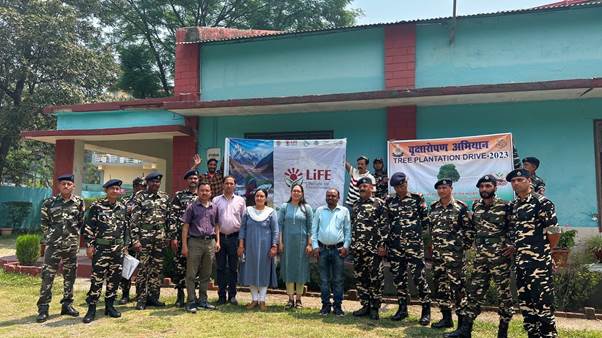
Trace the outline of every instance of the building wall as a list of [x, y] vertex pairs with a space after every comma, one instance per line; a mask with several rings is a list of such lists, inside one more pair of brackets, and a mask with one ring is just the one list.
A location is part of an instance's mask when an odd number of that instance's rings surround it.
[[121, 111], [99, 112], [62, 112], [56, 113], [57, 119], [57, 130], [77, 130], [102, 129], [140, 127], [156, 126], [167, 125], [185, 125], [185, 118], [169, 111], [159, 110], [147, 110], [135, 111], [119, 110]]
[[384, 28], [374, 28], [362, 30], [290, 37], [286, 39], [278, 38], [240, 43], [208, 44], [201, 47], [201, 99], [205, 101], [233, 99], [355, 92], [381, 90], [384, 86]]
[[417, 26], [416, 65], [416, 87], [430, 87], [539, 81], [602, 77], [602, 8], [585, 8], [559, 11], [477, 18], [465, 18], [457, 21], [455, 42], [449, 45], [450, 23], [421, 24]]
[[[165, 160], [157, 160], [156, 168], [152, 169], [151, 168], [145, 169], [141, 166], [128, 166], [106, 165], [102, 165], [103, 183], [111, 179], [120, 179], [125, 183], [131, 186], [134, 178], [139, 177], [144, 177], [148, 174], [153, 171], [157, 171], [161, 173], [166, 173], [166, 165]], [[165, 182], [167, 181], [167, 177], [164, 176], [161, 186], [160, 191], [167, 191]]]
[[[226, 117], [204, 117], [199, 119], [199, 135], [198, 146], [199, 152], [205, 159], [207, 148], [220, 147], [222, 151], [222, 158], [224, 153], [224, 142], [226, 137], [243, 138], [245, 133], [254, 132], [313, 131], [334, 130], [334, 138], [347, 138], [347, 159], [354, 165], [356, 158], [363, 154], [367, 155], [371, 159], [378, 157], [384, 158], [386, 154], [386, 110], [370, 110], [365, 111], [328, 112], [273, 115], [238, 116]], [[203, 163], [202, 171], [206, 170], [205, 163]]]
[[541, 163], [538, 173], [546, 182], [546, 194], [556, 205], [560, 224], [578, 227], [597, 227], [598, 223], [591, 218], [597, 214], [596, 170], [595, 160], [594, 119], [602, 119], [602, 99], [591, 99], [587, 100], [576, 100], [494, 104], [418, 107], [417, 122], [417, 138], [435, 138], [509, 132], [513, 134], [514, 142], [521, 157], [534, 156], [540, 159]]

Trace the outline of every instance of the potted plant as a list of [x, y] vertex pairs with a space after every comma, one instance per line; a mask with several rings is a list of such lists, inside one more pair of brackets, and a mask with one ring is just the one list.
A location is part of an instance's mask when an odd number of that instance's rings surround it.
[[560, 235], [557, 247], [552, 249], [552, 256], [555, 262], [558, 267], [564, 267], [567, 265], [568, 257], [570, 250], [575, 244], [575, 237], [578, 231], [574, 230], [564, 230]]
[[598, 263], [602, 263], [602, 235], [599, 235], [588, 238], [585, 244], [586, 244], [586, 248], [587, 252], [589, 252], [597, 259]]
[[551, 226], [546, 229], [546, 234], [547, 238], [550, 243], [550, 245], [551, 249], [552, 249], [556, 248], [560, 239], [561, 234], [561, 230], [559, 226]]

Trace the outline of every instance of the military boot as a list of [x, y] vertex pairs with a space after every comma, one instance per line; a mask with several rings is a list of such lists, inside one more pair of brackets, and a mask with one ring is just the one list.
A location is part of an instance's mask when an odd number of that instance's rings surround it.
[[36, 318], [36, 322], [41, 323], [45, 322], [48, 318], [49, 316], [48, 312], [49, 308], [49, 305], [42, 305], [38, 306], [38, 315]]
[[419, 321], [420, 325], [425, 326], [429, 325], [431, 320], [431, 308], [430, 303], [423, 303], [422, 305], [422, 309], [421, 316]]
[[368, 316], [370, 313], [370, 307], [369, 305], [365, 305], [360, 308], [360, 309], [353, 312], [353, 316], [358, 317]]
[[444, 338], [471, 338], [471, 334], [473, 325], [473, 320], [470, 318], [462, 316], [462, 323], [463, 324], [459, 325], [458, 329], [450, 333], [444, 335]]
[[408, 317], [408, 311], [407, 304], [406, 300], [400, 300], [399, 302], [399, 306], [397, 311], [390, 319], [394, 321], [399, 321], [404, 319]]
[[161, 307], [165, 307], [165, 303], [160, 301], [157, 299], [153, 298], [149, 298], [146, 303], [147, 306]]
[[114, 299], [106, 299], [105, 302], [105, 315], [107, 315], [114, 318], [118, 318], [121, 317], [121, 313], [114, 307]]
[[92, 322], [95, 318], [96, 310], [96, 304], [89, 304], [88, 307], [88, 309], [82, 321], [84, 322], [82, 323], [88, 323]]
[[75, 317], [79, 316], [79, 312], [73, 307], [71, 303], [64, 303], [63, 305], [62, 303], [61, 315], [67, 315]]
[[374, 308], [374, 307], [370, 309], [369, 318], [372, 320], [379, 320], [379, 309], [378, 307]]
[[184, 291], [182, 288], [178, 288], [177, 291], [177, 296], [175, 304], [175, 306], [179, 308], [184, 307], [185, 303], [185, 300]]
[[508, 335], [509, 321], [503, 320], [505, 319], [500, 319], [498, 329], [497, 338], [508, 338]]
[[441, 308], [441, 312], [443, 317], [441, 320], [436, 323], [432, 323], [431, 327], [436, 329], [451, 328], [455, 325], [453, 323], [451, 309], [447, 308]]

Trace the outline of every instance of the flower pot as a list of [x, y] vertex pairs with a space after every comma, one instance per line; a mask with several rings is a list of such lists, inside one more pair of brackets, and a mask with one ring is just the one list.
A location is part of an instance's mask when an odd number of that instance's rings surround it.
[[11, 227], [12, 228], [5, 227], [7, 228], [0, 228], [0, 235], [5, 236], [10, 236], [12, 234], [13, 228]]
[[550, 244], [551, 249], [552, 249], [556, 248], [560, 239], [561, 235], [561, 233], [546, 233], [547, 237]]
[[556, 248], [552, 249], [552, 257], [557, 267], [565, 267], [567, 266], [568, 258], [570, 250], [569, 249], [559, 248]]

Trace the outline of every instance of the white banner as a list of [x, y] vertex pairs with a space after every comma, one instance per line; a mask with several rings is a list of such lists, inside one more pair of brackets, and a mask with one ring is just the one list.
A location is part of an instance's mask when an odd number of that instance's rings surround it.
[[344, 164], [346, 157], [346, 139], [331, 139], [329, 140], [276, 140], [274, 144], [274, 205], [278, 207], [289, 199], [291, 186], [295, 184], [301, 184], [304, 189], [306, 201], [314, 208], [325, 204], [325, 193], [330, 188], [335, 188], [339, 190], [342, 197], [344, 192], [345, 172]]
[[513, 154], [512, 137], [511, 133], [439, 139], [388, 141], [388, 172], [390, 176], [397, 172], [404, 172], [409, 179], [408, 183], [410, 191], [422, 193], [427, 201], [431, 202], [439, 199], [433, 184], [439, 179], [448, 178], [453, 181], [454, 197], [469, 204], [474, 200], [480, 198], [476, 184], [479, 178], [487, 174], [495, 176], [498, 184], [497, 196], [507, 200], [512, 199], [513, 193], [510, 185], [505, 179], [506, 174], [513, 170]]

